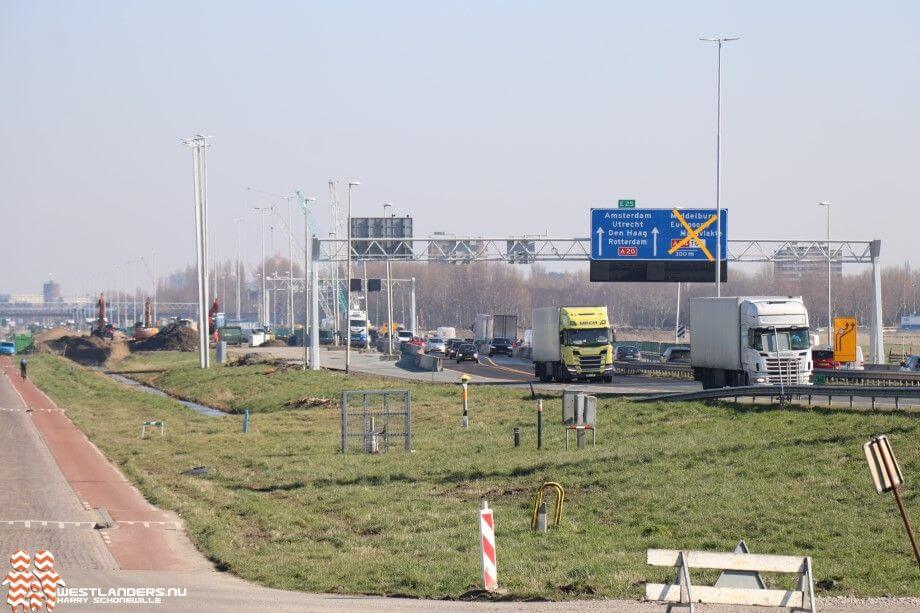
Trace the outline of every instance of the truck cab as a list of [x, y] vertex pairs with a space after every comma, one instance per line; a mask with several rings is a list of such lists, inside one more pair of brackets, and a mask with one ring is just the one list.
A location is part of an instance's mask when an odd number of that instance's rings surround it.
[[613, 359], [612, 335], [606, 306], [590, 306], [586, 307], [551, 307], [533, 310], [533, 341], [532, 356], [536, 376], [542, 381], [598, 380], [608, 382], [612, 381]]
[[349, 320], [348, 324], [350, 329], [351, 341], [352, 347], [364, 347], [368, 341], [368, 326], [367, 315], [365, 311], [353, 309], [349, 311]]
[[811, 342], [808, 313], [801, 297], [723, 297], [719, 298], [695, 298], [690, 301], [692, 342], [690, 359], [695, 377], [706, 389], [727, 386], [764, 385], [798, 385], [810, 383], [812, 371]]

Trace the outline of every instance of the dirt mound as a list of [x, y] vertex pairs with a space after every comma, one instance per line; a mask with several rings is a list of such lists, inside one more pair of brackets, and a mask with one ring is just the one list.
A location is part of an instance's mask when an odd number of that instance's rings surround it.
[[263, 347], [274, 348], [281, 347], [285, 347], [288, 345], [285, 341], [278, 339], [273, 339], [266, 341], [259, 346]]
[[55, 338], [47, 339], [35, 345], [39, 352], [50, 353], [63, 356], [83, 364], [97, 365], [105, 363], [109, 358], [112, 350], [110, 341], [99, 337], [91, 336], [79, 336], [65, 335]]
[[198, 347], [198, 333], [190, 327], [171, 324], [161, 329], [156, 335], [147, 339], [135, 341], [131, 344], [131, 351], [158, 351], [165, 350], [196, 351]]
[[324, 407], [332, 405], [332, 399], [323, 397], [306, 397], [308, 398], [297, 399], [285, 402], [283, 406], [294, 409]]

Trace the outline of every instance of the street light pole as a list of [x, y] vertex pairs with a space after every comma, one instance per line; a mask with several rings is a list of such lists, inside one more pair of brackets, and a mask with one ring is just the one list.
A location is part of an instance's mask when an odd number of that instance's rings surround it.
[[717, 218], [715, 272], [716, 296], [721, 296], [721, 267], [723, 254], [721, 246], [722, 238], [721, 209], [721, 109], [722, 97], [721, 82], [722, 78], [721, 57], [723, 43], [739, 40], [740, 37], [701, 37], [700, 41], [717, 43], [717, 131], [716, 154], [716, 200]]
[[236, 300], [236, 317], [238, 321], [241, 321], [241, 252], [240, 225], [243, 219], [239, 218], [234, 219], [236, 224], [237, 244], [236, 278], [237, 283]]
[[[392, 308], [392, 294], [391, 283], [392, 285], [390, 258], [387, 250], [387, 255], [385, 263], [386, 269], [386, 287], [387, 307], [386, 311], [387, 315], [388, 354], [393, 355], [393, 338], [394, 332]], [[383, 203], [384, 214], [384, 218], [386, 218], [388, 207], [392, 207], [391, 203]], [[390, 249], [387, 244], [385, 249]]]
[[827, 334], [829, 347], [833, 350], [833, 326], [832, 303], [832, 263], [830, 239], [830, 224], [831, 202], [827, 201], [821, 201], [818, 206], [826, 207], [826, 218], [827, 222], [826, 237], [827, 265], [827, 319], [828, 323]]
[[[311, 277], [312, 265], [310, 243], [309, 218], [309, 205], [317, 199], [311, 197], [306, 198], [302, 198], [301, 204], [304, 217], [304, 315], [303, 334], [302, 338], [303, 344], [303, 370], [307, 370], [308, 353], [307, 330], [310, 329], [310, 346], [312, 349], [314, 336], [317, 336], [317, 331], [310, 328], [312, 322], [310, 296], [309, 288], [312, 283]], [[318, 351], [312, 353], [310, 360], [312, 369], [312, 363], [316, 358]]]
[[360, 185], [359, 182], [350, 181], [348, 184], [347, 205], [347, 244], [346, 287], [346, 312], [345, 316], [346, 334], [346, 359], [345, 370], [347, 375], [350, 371], [350, 358], [351, 338], [350, 321], [351, 299], [352, 252], [352, 237], [351, 228], [352, 206], [352, 188]]

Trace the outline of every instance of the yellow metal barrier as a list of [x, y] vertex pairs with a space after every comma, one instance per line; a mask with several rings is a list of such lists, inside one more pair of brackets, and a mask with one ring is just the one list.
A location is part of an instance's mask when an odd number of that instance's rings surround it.
[[547, 487], [555, 490], [556, 496], [555, 512], [553, 518], [552, 525], [558, 527], [561, 520], [562, 511], [564, 499], [564, 490], [560, 484], [556, 482], [545, 482], [536, 490], [535, 503], [531, 523], [532, 530], [536, 530], [537, 526], [537, 519], [540, 505], [543, 501], [544, 491]]

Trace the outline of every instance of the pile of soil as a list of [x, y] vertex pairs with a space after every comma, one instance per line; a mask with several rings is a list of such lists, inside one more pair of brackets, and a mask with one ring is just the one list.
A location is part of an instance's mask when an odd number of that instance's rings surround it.
[[284, 347], [288, 346], [286, 342], [282, 340], [278, 339], [272, 339], [267, 341], [266, 341], [259, 346], [264, 347], [273, 348], [280, 347]]
[[306, 398], [292, 400], [284, 403], [283, 406], [294, 409], [298, 409], [320, 407], [331, 406], [332, 402], [332, 399], [323, 397], [308, 397]]
[[163, 328], [155, 335], [150, 338], [132, 342], [131, 351], [158, 351], [163, 350], [196, 351], [198, 347], [198, 332], [187, 326], [181, 326], [174, 323]]
[[63, 356], [83, 364], [97, 365], [104, 363], [110, 358], [112, 341], [94, 336], [83, 336], [65, 335], [44, 340], [36, 345], [39, 352], [50, 353]]

